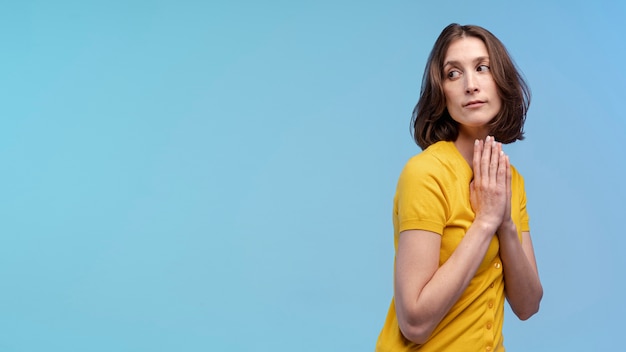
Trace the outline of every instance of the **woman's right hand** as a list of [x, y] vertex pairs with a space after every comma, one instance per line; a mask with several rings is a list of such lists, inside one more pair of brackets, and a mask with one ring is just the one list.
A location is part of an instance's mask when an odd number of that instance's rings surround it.
[[471, 205], [476, 215], [474, 222], [482, 223], [495, 233], [497, 229], [503, 221], [506, 209], [507, 195], [506, 183], [507, 179], [507, 167], [506, 156], [502, 150], [502, 144], [495, 141], [494, 137], [488, 136], [484, 141], [476, 140], [474, 144], [473, 165], [474, 178], [470, 184], [470, 199]]

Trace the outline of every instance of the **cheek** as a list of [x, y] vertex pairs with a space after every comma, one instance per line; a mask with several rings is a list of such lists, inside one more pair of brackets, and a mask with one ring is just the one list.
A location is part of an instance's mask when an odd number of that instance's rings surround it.
[[496, 106], [498, 111], [501, 109], [502, 105], [502, 97], [501, 99], [499, 92], [498, 94], [497, 88], [494, 88], [494, 91], [492, 99], [492, 105]]
[[456, 101], [455, 96], [453, 93], [453, 90], [449, 89], [450, 88], [446, 89], [445, 86], [443, 92], [444, 90], [445, 105], [449, 108], [451, 107], [451, 103], [453, 106], [455, 101]]

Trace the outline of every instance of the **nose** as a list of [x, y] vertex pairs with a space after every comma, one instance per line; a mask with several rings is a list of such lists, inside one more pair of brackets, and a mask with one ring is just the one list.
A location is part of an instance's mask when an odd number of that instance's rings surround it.
[[479, 90], [478, 82], [477, 78], [474, 73], [469, 73], [465, 75], [465, 89], [467, 94], [469, 94], [480, 91]]

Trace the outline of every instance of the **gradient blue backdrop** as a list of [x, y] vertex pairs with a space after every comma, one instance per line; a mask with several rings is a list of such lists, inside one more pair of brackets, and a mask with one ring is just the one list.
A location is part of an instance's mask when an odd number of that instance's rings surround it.
[[620, 349], [625, 310], [624, 199], [626, 119], [624, 112], [626, 46], [620, 29], [626, 15], [626, 5], [617, 1], [436, 1], [266, 1], [77, 1], [4, 1], [0, 13], [1, 72], [0, 137], [0, 351], [372, 351], [392, 295], [393, 241], [391, 210], [396, 180], [406, 160], [419, 151], [409, 135], [410, 114], [417, 99], [425, 60], [438, 34], [449, 22], [483, 25], [499, 37], [507, 46], [532, 87], [533, 99], [527, 122], [527, 140], [505, 148], [526, 179], [532, 230], [545, 293], [540, 312], [527, 322], [519, 322], [508, 310], [504, 336], [509, 351], [583, 351]]

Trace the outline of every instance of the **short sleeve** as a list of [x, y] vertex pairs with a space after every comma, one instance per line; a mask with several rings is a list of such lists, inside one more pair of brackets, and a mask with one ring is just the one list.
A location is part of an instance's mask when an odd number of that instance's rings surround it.
[[448, 208], [441, 180], [432, 172], [441, 168], [422, 158], [413, 158], [407, 163], [400, 176], [396, 191], [398, 232], [409, 230], [424, 230], [433, 232], [441, 235], [446, 224]]
[[529, 232], [530, 230], [529, 216], [527, 210], [527, 201], [524, 182], [522, 175], [518, 173], [518, 190], [520, 193], [520, 226], [522, 232]]

